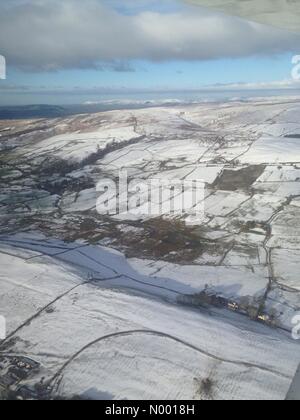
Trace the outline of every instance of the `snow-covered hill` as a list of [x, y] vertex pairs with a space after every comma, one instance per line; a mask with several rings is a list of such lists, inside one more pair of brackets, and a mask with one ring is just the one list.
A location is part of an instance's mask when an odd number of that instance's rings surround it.
[[[0, 315], [7, 317], [8, 339], [0, 344], [0, 388], [17, 390], [27, 397], [56, 392], [62, 396], [80, 395], [96, 398], [137, 398], [204, 399], [285, 398], [299, 361], [299, 343], [290, 338], [293, 318], [300, 310], [299, 253], [300, 143], [299, 102], [295, 99], [261, 99], [256, 101], [193, 105], [118, 111], [56, 119], [0, 122], [0, 262]], [[200, 200], [196, 205], [206, 210], [204, 220], [188, 224], [193, 207], [179, 219], [163, 212], [161, 217], [121, 214], [101, 217], [96, 211], [97, 194], [96, 184], [104, 178], [116, 179], [121, 169], [126, 170], [130, 179], [203, 180], [206, 187], [204, 203]], [[11, 366], [17, 378], [11, 377]]]

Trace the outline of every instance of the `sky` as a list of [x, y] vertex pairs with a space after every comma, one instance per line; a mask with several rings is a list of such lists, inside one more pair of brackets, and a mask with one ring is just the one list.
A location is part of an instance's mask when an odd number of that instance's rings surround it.
[[0, 0], [0, 52], [7, 60], [7, 80], [0, 80], [0, 105], [20, 105], [36, 103], [58, 104], [95, 102], [110, 98], [123, 98], [155, 96], [176, 97], [180, 93], [207, 90], [273, 89], [280, 88], [298, 89], [300, 85], [291, 80], [292, 57], [300, 53], [300, 35], [247, 21], [202, 8], [193, 6], [182, 0], [63, 0]]

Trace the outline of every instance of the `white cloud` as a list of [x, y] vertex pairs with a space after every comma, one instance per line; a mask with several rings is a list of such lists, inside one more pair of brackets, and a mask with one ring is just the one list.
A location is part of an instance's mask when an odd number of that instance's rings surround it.
[[268, 82], [246, 83], [240, 82], [242, 83], [231, 83], [225, 84], [219, 83], [214, 85], [206, 86], [206, 88], [210, 88], [220, 90], [266, 90], [268, 89], [273, 90], [296, 89], [300, 89], [300, 81], [296, 81], [291, 79], [286, 79], [282, 80]]
[[133, 59], [144, 59], [156, 61], [175, 60], [199, 60], [230, 57], [240, 57], [265, 54], [272, 55], [290, 51], [297, 51], [299, 40], [298, 36], [237, 19], [189, 7], [182, 11], [165, 13], [141, 11], [127, 15], [107, 7], [107, 1], [95, 0], [87, 0], [83, 2], [78, 0], [14, 0], [0, 4], [0, 52], [6, 57], [9, 64], [24, 68], [38, 70], [55, 70], [63, 68], [89, 68], [108, 65], [120, 70], [130, 70], [123, 63]]

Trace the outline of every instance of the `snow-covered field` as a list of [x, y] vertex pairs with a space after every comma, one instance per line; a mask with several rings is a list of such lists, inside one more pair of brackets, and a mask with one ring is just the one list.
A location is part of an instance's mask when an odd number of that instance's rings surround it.
[[[59, 385], [57, 392], [62, 396], [81, 395], [92, 398], [173, 399], [284, 399], [298, 364], [299, 346], [287, 336], [234, 315], [218, 312], [193, 310], [151, 297], [148, 289], [138, 288], [126, 283], [127, 275], [133, 275], [130, 268], [119, 255], [99, 248], [98, 259], [105, 253], [106, 266], [97, 265], [97, 275], [88, 278], [85, 258], [77, 259], [78, 265], [61, 262], [62, 254], [72, 261], [72, 247], [57, 251], [53, 242], [43, 241], [41, 246], [27, 245], [37, 251], [25, 251], [12, 245], [1, 245], [1, 295], [0, 299], [1, 311], [8, 319], [8, 340], [4, 354], [26, 357], [40, 364], [40, 370], [27, 380], [27, 384], [40, 380], [42, 376]], [[212, 385], [209, 391], [202, 389], [201, 382], [211, 379]], [[123, 281], [120, 277], [117, 282], [108, 280], [124, 272], [124, 288], [120, 286]], [[147, 278], [135, 270], [134, 275], [141, 281], [147, 282]], [[92, 250], [87, 247], [85, 254], [94, 259], [96, 250]]]
[[[41, 397], [45, 391], [65, 397], [161, 399], [281, 399], [285, 398], [300, 359], [299, 342], [290, 339], [294, 316], [300, 312], [299, 254], [300, 250], [300, 125], [299, 121], [300, 101], [274, 98], [222, 104], [206, 104], [117, 111], [51, 120], [14, 122], [0, 122], [0, 218], [0, 315], [7, 318], [8, 339], [0, 344], [0, 389], [10, 389], [24, 396]], [[204, 180], [206, 194], [196, 203], [196, 209], [205, 208], [204, 220], [186, 224], [193, 209], [187, 209], [180, 220], [166, 213], [161, 217], [134, 215], [100, 216], [96, 211], [97, 193], [95, 185], [104, 178], [115, 179], [121, 170], [126, 170], [130, 179]]]

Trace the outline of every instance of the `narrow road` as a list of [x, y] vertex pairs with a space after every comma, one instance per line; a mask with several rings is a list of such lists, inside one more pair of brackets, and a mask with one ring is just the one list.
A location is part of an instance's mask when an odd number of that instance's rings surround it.
[[64, 364], [48, 382], [49, 385], [53, 386], [55, 383], [61, 376], [67, 367], [77, 358], [83, 353], [91, 347], [97, 344], [102, 342], [113, 338], [131, 336], [131, 335], [140, 334], [150, 335], [158, 337], [166, 338], [183, 345], [203, 355], [220, 362], [244, 367], [247, 369], [255, 369], [269, 373], [287, 379], [291, 379], [290, 376], [284, 374], [278, 371], [265, 367], [261, 366], [257, 364], [236, 361], [219, 357], [210, 353], [205, 351], [202, 349], [174, 336], [160, 331], [139, 329], [137, 330], [132, 330], [114, 333], [103, 336], [87, 344], [79, 350], [67, 360]]

